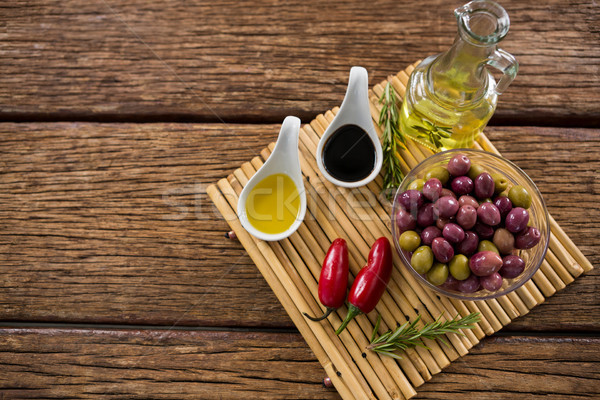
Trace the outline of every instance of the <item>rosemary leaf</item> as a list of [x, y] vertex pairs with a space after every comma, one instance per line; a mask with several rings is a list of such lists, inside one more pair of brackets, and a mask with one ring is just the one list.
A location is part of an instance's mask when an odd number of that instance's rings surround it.
[[376, 337], [377, 332], [379, 328], [381, 320], [381, 315], [378, 315], [378, 317], [375, 325], [373, 330], [370, 342], [373, 343]]
[[402, 358], [402, 357], [395, 353], [386, 351], [378, 351], [378, 353], [389, 356], [390, 357], [401, 360]]

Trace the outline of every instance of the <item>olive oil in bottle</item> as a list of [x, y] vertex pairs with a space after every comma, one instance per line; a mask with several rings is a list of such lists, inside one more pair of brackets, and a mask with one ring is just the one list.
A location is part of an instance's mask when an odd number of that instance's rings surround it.
[[[482, 131], [495, 111], [498, 94], [505, 90], [516, 75], [518, 67], [516, 60], [510, 54], [496, 48], [496, 44], [507, 34], [509, 26], [509, 20], [505, 10], [495, 2], [488, 0], [475, 0], [455, 10], [459, 28], [457, 37], [451, 48], [445, 53], [429, 57], [419, 64], [412, 73], [407, 87], [401, 111], [400, 128], [403, 134], [436, 151], [465, 147], [471, 147], [478, 134]], [[497, 84], [487, 67], [498, 69], [504, 74]]]

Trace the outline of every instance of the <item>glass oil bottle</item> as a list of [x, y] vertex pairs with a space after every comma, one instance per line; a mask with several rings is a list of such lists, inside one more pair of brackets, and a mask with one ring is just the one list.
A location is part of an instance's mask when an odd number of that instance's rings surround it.
[[[458, 34], [451, 48], [444, 53], [428, 57], [415, 68], [410, 77], [401, 111], [400, 126], [402, 133], [435, 151], [458, 148], [471, 147], [478, 134], [482, 131], [495, 111], [498, 96], [507, 88], [517, 74], [518, 65], [514, 57], [496, 46], [506, 35], [509, 29], [509, 18], [505, 10], [498, 4], [490, 0], [476, 0], [454, 10], [458, 23]], [[497, 83], [489, 68], [498, 70], [503, 74]]]

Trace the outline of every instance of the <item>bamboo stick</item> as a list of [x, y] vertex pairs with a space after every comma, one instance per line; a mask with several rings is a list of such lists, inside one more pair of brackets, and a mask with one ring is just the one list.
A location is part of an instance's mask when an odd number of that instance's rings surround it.
[[[465, 302], [454, 298], [447, 298], [463, 316], [467, 316], [471, 312], [466, 305]], [[477, 340], [473, 341], [473, 345], [477, 344], [482, 338], [486, 336], [481, 323], [477, 323], [472, 331], [475, 336]]]
[[520, 298], [529, 310], [530, 310], [540, 303], [539, 303], [528, 288], [524, 285], [515, 290], [514, 293], [517, 293]]
[[583, 268], [581, 267], [573, 257], [564, 247], [562, 243], [551, 233], [549, 243], [549, 249], [559, 258], [561, 262], [574, 277], [578, 277], [580, 275], [584, 272]]
[[547, 252], [546, 259], [552, 267], [555, 272], [559, 275], [561, 279], [565, 284], [569, 284], [574, 281], [574, 277], [568, 272], [564, 266], [552, 252]]
[[409, 79], [410, 72], [400, 71], [397, 75], [397, 76], [400, 81], [404, 86], [405, 87], [407, 87]]
[[521, 316], [526, 315], [530, 310], [516, 292], [511, 292], [506, 295], [510, 300], [512, 304], [516, 307], [519, 312]]
[[523, 288], [524, 287], [529, 290], [529, 291], [538, 304], [544, 303], [545, 299], [545, 298], [535, 285], [532, 280], [528, 280], [522, 287]]
[[511, 321], [511, 319], [506, 312], [502, 307], [497, 299], [490, 299], [485, 302], [487, 303], [502, 326], [508, 325]]
[[500, 304], [504, 311], [505, 311], [509, 318], [509, 324], [514, 319], [520, 316], [521, 315], [518, 309], [515, 305], [513, 305], [510, 299], [504, 295], [505, 296], [501, 296], [496, 299]]
[[572, 256], [576, 259], [581, 267], [587, 272], [593, 269], [593, 266], [590, 262], [573, 242], [556, 221], [550, 214], [550, 222], [551, 232], [557, 237], [564, 247], [568, 249], [572, 252]]
[[541, 291], [545, 297], [549, 297], [555, 294], [556, 290], [547, 278], [542, 270], [538, 269], [532, 277], [532, 279], [536, 285]]
[[554, 287], [557, 291], [565, 288], [566, 286], [565, 282], [563, 282], [555, 270], [551, 266], [545, 258], [540, 267], [540, 269], [546, 276], [550, 282]]
[[[239, 220], [232, 218], [226, 221], [236, 233], [240, 241], [274, 291], [279, 300], [290, 316], [295, 322], [297, 327], [315, 354], [321, 362], [336, 388], [344, 393], [344, 398], [352, 398], [364, 396], [368, 398], [374, 398], [372, 392], [365, 391], [360, 383], [362, 376], [355, 376], [345, 364], [334, 344], [326, 341], [320, 342], [317, 338], [317, 334], [310, 329], [276, 275], [270, 268], [266, 258], [260, 250], [255, 246], [251, 237], [241, 226]], [[222, 215], [236, 214], [226, 201], [227, 195], [218, 193], [217, 187], [212, 185], [207, 188], [208, 194]], [[221, 179], [219, 188], [229, 184], [225, 179]], [[337, 373], [341, 372], [341, 378]]]
[[[358, 327], [347, 327], [352, 334], [354, 341], [345, 334], [344, 343], [351, 342], [346, 346], [353, 355], [363, 374], [367, 374], [368, 380], [378, 396], [384, 399], [389, 392], [394, 398], [401, 392], [409, 396], [414, 390], [404, 375], [398, 368], [397, 364], [387, 357], [379, 357], [372, 352], [362, 352], [365, 347], [369, 344], [366, 338], [371, 334], [372, 328], [363, 326], [363, 331]], [[293, 262], [282, 262], [291, 277], [297, 275], [295, 282], [298, 287], [302, 287], [304, 283], [310, 286], [307, 290], [315, 295], [311, 299], [315, 302], [316, 309], [311, 310], [316, 314], [320, 313], [320, 308], [316, 302], [317, 285], [316, 281], [320, 273], [320, 264], [314, 257], [309, 257], [310, 251], [297, 232], [288, 239], [284, 239], [278, 243], [270, 243], [271, 246], [277, 248], [280, 242], [285, 251], [280, 251], [280, 258], [290, 255], [294, 258]], [[248, 179], [254, 174], [255, 170], [253, 164], [245, 163], [242, 167]], [[401, 389], [392, 378], [392, 373], [401, 379], [405, 387]], [[333, 314], [330, 318], [331, 323], [339, 326], [342, 321]], [[304, 251], [299, 252], [306, 257], [302, 260], [294, 246], [299, 247]], [[366, 361], [372, 366], [373, 370], [368, 367]], [[388, 373], [385, 367], [393, 369]], [[260, 169], [261, 163], [255, 166]]]

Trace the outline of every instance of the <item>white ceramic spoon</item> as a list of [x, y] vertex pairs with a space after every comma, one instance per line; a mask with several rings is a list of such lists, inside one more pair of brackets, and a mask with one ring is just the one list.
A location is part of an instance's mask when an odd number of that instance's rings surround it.
[[[339, 111], [334, 119], [324, 133], [319, 142], [316, 153], [316, 160], [319, 168], [324, 177], [331, 182], [339, 186], [350, 188], [362, 186], [372, 181], [380, 173], [383, 158], [380, 140], [375, 130], [371, 115], [368, 94], [368, 74], [365, 68], [356, 66], [351, 68], [348, 86], [345, 97]], [[329, 174], [324, 165], [323, 160], [323, 152], [325, 145], [331, 136], [338, 128], [350, 124], [357, 125], [367, 133], [375, 148], [375, 163], [373, 171], [364, 179], [357, 181], [349, 182], [339, 180]]]
[[[303, 183], [298, 151], [298, 142], [300, 126], [301, 122], [299, 118], [292, 116], [288, 116], [284, 120], [275, 146], [270, 156], [264, 164], [249, 181], [242, 191], [238, 203], [237, 210], [237, 214], [243, 226], [249, 233], [258, 238], [267, 241], [275, 241], [283, 239], [289, 236], [298, 229], [304, 218], [306, 210], [306, 195]], [[248, 195], [255, 185], [268, 176], [279, 173], [283, 173], [290, 177], [296, 186], [300, 199], [300, 208], [296, 219], [286, 231], [276, 234], [270, 234], [259, 231], [249, 222], [246, 212], [246, 203]]]

